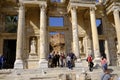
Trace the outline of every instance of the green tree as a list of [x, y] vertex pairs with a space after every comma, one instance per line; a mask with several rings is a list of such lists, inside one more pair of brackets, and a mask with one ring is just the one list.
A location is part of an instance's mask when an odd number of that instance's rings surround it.
[[16, 16], [6, 16], [5, 21], [6, 19], [5, 23], [6, 21], [5, 28], [5, 32], [12, 33], [16, 33], [17, 31], [17, 27], [18, 17]]

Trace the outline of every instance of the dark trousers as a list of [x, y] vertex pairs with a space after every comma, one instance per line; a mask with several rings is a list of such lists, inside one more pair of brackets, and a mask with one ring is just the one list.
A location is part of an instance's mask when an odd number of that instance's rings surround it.
[[93, 62], [89, 62], [89, 70], [92, 71], [93, 71], [93, 67], [94, 63]]
[[72, 69], [72, 65], [71, 61], [68, 61], [67, 63], [67, 67], [70, 69]]

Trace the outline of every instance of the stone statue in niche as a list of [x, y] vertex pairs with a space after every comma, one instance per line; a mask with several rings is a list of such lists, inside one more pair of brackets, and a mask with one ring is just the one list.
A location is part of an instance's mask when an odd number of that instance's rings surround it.
[[34, 36], [31, 41], [30, 48], [30, 54], [36, 54], [36, 40]]

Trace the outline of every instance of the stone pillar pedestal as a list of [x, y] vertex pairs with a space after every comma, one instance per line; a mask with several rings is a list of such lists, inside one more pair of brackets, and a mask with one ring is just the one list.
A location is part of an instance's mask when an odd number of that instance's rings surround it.
[[37, 55], [36, 57], [32, 58], [34, 57], [28, 59], [27, 61], [28, 63], [28, 69], [34, 69], [39, 68], [38, 65], [39, 59]]
[[83, 65], [81, 61], [81, 59], [77, 59], [77, 61], [75, 61], [75, 68], [79, 68], [83, 67]]
[[39, 64], [39, 68], [48, 68], [48, 61], [45, 59], [40, 59]]
[[14, 68], [17, 69], [23, 69], [24, 68], [23, 65], [23, 61], [21, 59], [17, 59], [14, 64]]

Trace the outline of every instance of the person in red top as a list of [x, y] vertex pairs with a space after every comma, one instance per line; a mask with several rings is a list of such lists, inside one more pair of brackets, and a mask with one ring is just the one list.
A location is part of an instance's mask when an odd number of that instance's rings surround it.
[[87, 58], [87, 60], [90, 72], [91, 71], [93, 71], [93, 66], [94, 64], [92, 60], [93, 60], [92, 56], [90, 54]]

